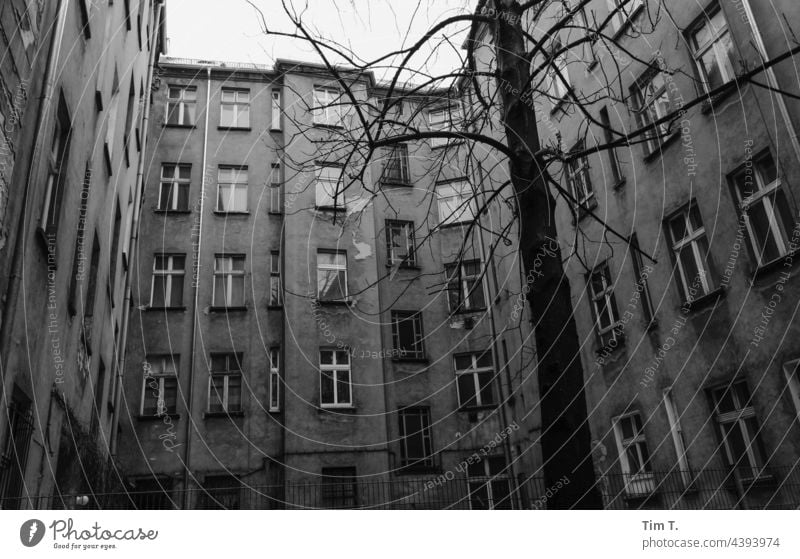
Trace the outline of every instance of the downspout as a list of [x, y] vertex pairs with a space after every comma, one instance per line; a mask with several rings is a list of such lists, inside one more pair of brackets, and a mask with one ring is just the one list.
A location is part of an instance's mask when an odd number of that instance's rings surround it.
[[[798, 164], [800, 164], [800, 144], [796, 130], [791, 120], [783, 95], [776, 93], [775, 96], [780, 113], [789, 134], [789, 138]], [[757, 51], [764, 62], [769, 60], [762, 34], [755, 19], [751, 4], [751, 0], [742, 0], [742, 4], [751, 29]], [[768, 85], [775, 91], [780, 91], [779, 86], [773, 67], [768, 67], [765, 72], [768, 81]]]
[[0, 329], [0, 401], [6, 401], [5, 392], [5, 372], [8, 359], [21, 281], [23, 274], [23, 248], [25, 244], [26, 216], [29, 198], [32, 193], [32, 183], [38, 175], [39, 163], [42, 158], [42, 148], [44, 133], [55, 87], [55, 76], [65, 28], [67, 11], [69, 7], [69, 0], [60, 0], [56, 12], [54, 24], [55, 31], [53, 35], [44, 76], [36, 122], [33, 152], [31, 153], [24, 185], [24, 189], [14, 245], [8, 284], [5, 295], [6, 307], [3, 313], [4, 318]]
[[193, 286], [194, 290], [192, 316], [192, 329], [189, 377], [189, 385], [187, 403], [187, 418], [185, 428], [185, 443], [183, 461], [184, 471], [183, 492], [183, 509], [187, 510], [190, 505], [190, 497], [189, 484], [190, 478], [191, 428], [193, 421], [194, 384], [195, 362], [197, 358], [195, 353], [197, 342], [197, 328], [199, 301], [200, 261], [202, 244], [204, 203], [206, 186], [207, 164], [208, 130], [211, 86], [211, 66], [207, 66], [207, 91], [205, 111], [201, 187], [199, 209], [198, 236], [195, 262], [193, 262]]
[[[128, 254], [128, 270], [125, 281], [124, 297], [122, 309], [122, 333], [120, 339], [120, 358], [117, 370], [114, 399], [114, 416], [111, 435], [111, 455], [116, 457], [118, 440], [119, 410], [127, 352], [127, 340], [132, 300], [132, 280], [133, 272], [132, 265], [137, 249], [144, 185], [144, 173], [151, 102], [150, 103], [151, 91], [147, 93], [141, 123], [141, 148], [139, 161], [137, 166], [136, 189], [134, 195], [133, 216]], [[156, 4], [155, 17], [151, 40], [151, 50], [146, 85], [148, 89], [152, 87], [153, 77], [157, 50], [157, 38], [160, 27], [164, 0], [155, 0]]]

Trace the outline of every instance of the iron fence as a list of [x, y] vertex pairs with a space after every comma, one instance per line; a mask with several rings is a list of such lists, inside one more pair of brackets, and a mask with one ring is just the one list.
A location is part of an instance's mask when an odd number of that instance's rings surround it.
[[[244, 483], [236, 487], [179, 489], [163, 485], [162, 490], [130, 491], [116, 493], [56, 494], [48, 496], [22, 497], [21, 508], [66, 510], [71, 509], [255, 509], [259, 510], [290, 509], [544, 509], [551, 509], [558, 486], [547, 487], [542, 477], [521, 477], [522, 482], [514, 483], [508, 478], [440, 478], [359, 479], [340, 483], [285, 483], [277, 485], [249, 485]], [[645, 509], [784, 509], [800, 507], [800, 466], [786, 468], [768, 468], [753, 474], [721, 470], [651, 472], [635, 476], [623, 474], [607, 474], [599, 478], [596, 487], [601, 492], [605, 509], [616, 510]]]

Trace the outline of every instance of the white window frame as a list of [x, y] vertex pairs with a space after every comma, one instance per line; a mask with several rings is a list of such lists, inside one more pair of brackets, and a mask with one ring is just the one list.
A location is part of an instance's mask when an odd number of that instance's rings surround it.
[[[405, 220], [397, 220], [391, 219], [386, 221], [387, 249], [387, 258], [389, 264], [407, 267], [412, 267], [416, 265], [415, 234], [415, 225], [413, 221]], [[405, 239], [405, 247], [396, 247], [394, 243], [394, 232], [398, 232], [401, 237], [401, 243]], [[401, 250], [405, 249], [406, 257], [400, 257], [394, 253], [397, 248]]]
[[[216, 254], [214, 261], [214, 267], [212, 289], [212, 306], [220, 308], [233, 308], [245, 306], [245, 256], [237, 254]], [[240, 281], [242, 285], [241, 293], [242, 297], [240, 304], [232, 304], [234, 281]], [[223, 295], [223, 305], [217, 305], [217, 278], [223, 277], [225, 288], [225, 292]], [[234, 262], [241, 261], [241, 270], [234, 269]], [[220, 263], [224, 265], [220, 269]]]
[[[347, 350], [337, 349], [321, 349], [319, 365], [320, 369], [320, 407], [325, 408], [350, 408], [354, 407], [353, 401], [352, 372], [350, 362], [350, 356]], [[323, 391], [322, 386], [324, 372], [330, 373], [333, 380], [333, 402], [322, 402]], [[339, 393], [339, 374], [347, 372], [347, 386], [348, 390], [347, 397], [347, 401], [343, 401], [343, 399]], [[322, 354], [325, 352], [332, 352], [332, 364], [322, 364]], [[346, 363], [338, 363], [338, 353], [343, 353], [347, 359]]]
[[[317, 288], [316, 292], [318, 300], [327, 301], [329, 299], [320, 299], [320, 271], [344, 271], [344, 300], [349, 300], [347, 255], [345, 252], [337, 251], [329, 251], [321, 250], [317, 252]], [[337, 263], [335, 258], [333, 264], [321, 263], [319, 256], [322, 254], [330, 254], [336, 256], [340, 256], [344, 258], [344, 264]]]
[[282, 178], [281, 165], [280, 161], [272, 161], [270, 169], [270, 182], [269, 186], [270, 198], [270, 213], [279, 214], [283, 213], [281, 194]]
[[281, 388], [280, 367], [280, 347], [272, 347], [268, 349], [269, 372], [269, 399], [268, 412], [280, 412], [280, 392]]
[[[173, 163], [162, 163], [158, 199], [158, 209], [165, 211], [184, 211], [189, 209], [189, 194], [191, 182], [191, 164]], [[171, 190], [171, 197], [169, 207], [161, 207], [162, 195], [165, 187]], [[186, 208], [178, 208], [180, 188], [186, 188]], [[188, 169], [190, 177], [185, 179], [181, 178], [181, 169]], [[165, 173], [167, 167], [173, 167], [173, 175], [168, 177]]]
[[[585, 155], [570, 161], [566, 165], [566, 170], [567, 180], [572, 194], [579, 206], [586, 207], [594, 196], [594, 192], [589, 171], [590, 167], [589, 165], [588, 156]], [[584, 147], [580, 144], [573, 149], [581, 151]]]
[[668, 420], [671, 435], [677, 458], [677, 461], [682, 481], [685, 488], [689, 488], [692, 482], [692, 474], [688, 459], [684, 435], [680, 420], [681, 416], [678, 411], [671, 388], [663, 391], [662, 395], [664, 405]]
[[[445, 265], [445, 270], [448, 292], [447, 302], [450, 313], [463, 312], [471, 312], [485, 310], [488, 301], [484, 280], [486, 276], [483, 264], [480, 260], [468, 260]], [[453, 304], [450, 298], [451, 291], [457, 282], [458, 286], [459, 299], [461, 303], [457, 308], [453, 308]], [[475, 281], [480, 284], [480, 290], [483, 300], [483, 306], [479, 306], [472, 301], [475, 293], [479, 291], [474, 286]], [[467, 265], [477, 265], [478, 269], [477, 274], [468, 274]]]
[[[729, 82], [735, 78], [735, 72], [732, 59], [728, 58], [726, 52], [720, 50], [722, 42], [726, 35], [732, 41], [727, 20], [718, 3], [713, 8], [703, 13], [699, 22], [689, 32], [689, 42], [696, 69], [703, 83], [704, 90], [707, 94], [711, 90], [708, 77], [702, 59], [705, 54], [713, 50], [715, 62], [722, 78], [722, 84]], [[717, 14], [721, 15], [724, 26], [713, 33], [711, 27], [711, 21]], [[705, 27], [709, 33], [709, 39], [701, 44], [696, 41], [697, 33]], [[727, 58], [728, 64], [721, 64], [722, 60]]]
[[148, 391], [152, 392], [153, 388], [151, 385], [152, 381], [158, 382], [158, 396], [155, 416], [161, 416], [177, 413], [178, 396], [176, 392], [175, 406], [175, 410], [171, 412], [165, 410], [166, 406], [164, 401], [165, 387], [165, 381], [169, 379], [174, 379], [177, 387], [180, 355], [176, 354], [159, 354], [155, 355], [147, 355], [146, 360], [149, 367], [144, 371], [142, 389], [139, 412], [140, 416], [145, 416], [145, 403]]
[[[402, 143], [386, 147], [384, 151], [386, 155], [385, 158], [386, 162], [381, 179], [382, 184], [408, 185], [410, 181], [408, 154], [408, 146]], [[392, 177], [387, 175], [387, 171], [393, 163], [397, 164], [399, 177]]]
[[[640, 414], [636, 411], [618, 416], [612, 419], [612, 424], [621, 468], [625, 485], [625, 490], [628, 495], [651, 495], [655, 488], [655, 481], [651, 465], [652, 456], [649, 451]], [[641, 470], [637, 472], [632, 472], [631, 464], [628, 459], [627, 451], [630, 447], [634, 447], [639, 461], [642, 466]], [[632, 438], [625, 438], [621, 424], [624, 421], [630, 421], [631, 429], [634, 434]], [[641, 431], [637, 430], [634, 418], [638, 418], [642, 427]], [[641, 444], [648, 451], [648, 458], [645, 462]]]
[[271, 112], [270, 127], [271, 131], [282, 131], [281, 120], [281, 100], [282, 94], [281, 89], [276, 88], [271, 90]]
[[[425, 340], [422, 311], [393, 310], [390, 314], [391, 318], [393, 347], [399, 357], [409, 359], [425, 359]], [[417, 347], [416, 351], [400, 347], [400, 333], [401, 323], [408, 323], [404, 326], [412, 328], [413, 346]]]
[[[243, 355], [234, 353], [222, 353], [212, 355], [212, 363], [215, 356], [217, 357], [226, 356], [226, 371], [218, 371], [210, 370], [209, 372], [207, 409], [207, 413], [239, 413], [243, 411], [244, 407], [244, 382], [242, 366]], [[224, 377], [223, 388], [222, 403], [223, 411], [211, 410], [213, 383], [214, 376], [220, 376]], [[237, 375], [240, 379], [240, 400], [238, 405], [238, 409], [231, 409], [231, 405], [229, 391], [230, 378]], [[230, 363], [232, 359], [238, 363], [238, 369], [230, 369]]]
[[[65, 175], [69, 153], [71, 132], [71, 122], [64, 122], [66, 116], [59, 108], [55, 115], [52, 140], [47, 162], [49, 166], [44, 198], [41, 214], [40, 228], [47, 234], [55, 234], [57, 231], [61, 208], [61, 203], [58, 199], [59, 194], [58, 189], [65, 188], [63, 176]], [[52, 207], [54, 196], [57, 200]]]
[[[151, 290], [150, 307], [153, 307], [153, 298], [155, 290], [155, 277], [166, 276], [167, 280], [165, 289], [164, 306], [166, 308], [179, 306], [182, 302], [172, 302], [172, 282], [177, 281], [184, 282], [185, 273], [186, 255], [180, 254], [156, 253], [153, 262], [153, 271], [151, 279]], [[174, 266], [174, 258], [184, 258], [184, 268], [178, 270]], [[167, 258], [167, 268], [161, 269], [157, 268], [157, 263], [160, 258]]]
[[[429, 407], [418, 406], [420, 407], [413, 407], [403, 408], [398, 411], [398, 418], [401, 452], [401, 466], [415, 468], [431, 468], [435, 466], [435, 457], [433, 449], [431, 426], [431, 412]], [[409, 456], [408, 446], [408, 442], [411, 437], [420, 437], [425, 456], [420, 459]], [[406, 424], [406, 419], [413, 416], [419, 417], [422, 428], [417, 432], [410, 432]]]
[[[658, 71], [650, 73], [635, 84], [633, 89], [636, 102], [636, 115], [639, 126], [643, 127], [651, 125], [672, 112], [672, 102], [670, 98], [666, 80], [662, 72]], [[649, 155], [656, 152], [669, 138], [669, 123], [662, 123], [646, 133], [645, 154]], [[656, 88], [655, 81], [658, 77], [664, 82]], [[664, 109], [662, 103], [666, 99], [668, 109]]]
[[[182, 126], [191, 126], [195, 125], [197, 101], [197, 86], [191, 86], [169, 85], [167, 93], [167, 107], [166, 120], [167, 124]], [[176, 123], [169, 123], [169, 118], [171, 105], [177, 104], [178, 118]], [[195, 109], [192, 123], [187, 121], [188, 117], [187, 105], [194, 105]], [[172, 92], [176, 90], [180, 92], [178, 97], [172, 97]], [[187, 98], [188, 91], [193, 94], [192, 98]]]
[[335, 165], [317, 165], [315, 169], [315, 207], [320, 208], [342, 210], [346, 209], [347, 199], [344, 182], [344, 171], [343, 167]]
[[[755, 433], [751, 433], [746, 420], [751, 419], [759, 420], [752, 405], [752, 395], [744, 382], [736, 381], [728, 385], [712, 390], [713, 409], [714, 419], [719, 429], [722, 445], [729, 465], [736, 468], [747, 467], [753, 474], [752, 479], [757, 479], [761, 477], [765, 464], [762, 460], [762, 454], [758, 439], [760, 427]], [[734, 455], [724, 431], [723, 425], [736, 423], [746, 446], [744, 457], [747, 463], [735, 459]], [[734, 411], [719, 413], [718, 407], [720, 396], [727, 391], [731, 394]], [[751, 400], [751, 405], [745, 407], [739, 398], [738, 391], [734, 388], [738, 385], [744, 385]]]
[[[480, 461], [472, 466], [482, 466], [483, 472], [483, 476], [470, 476], [468, 467], [467, 472], [467, 477], [469, 493], [469, 498], [470, 510], [473, 510], [473, 496], [476, 492], [475, 485], [480, 489], [485, 487], [488, 501], [487, 505], [489, 510], [494, 510], [496, 507], [493, 484], [495, 482], [505, 482], [508, 490], [508, 509], [514, 509], [514, 499], [511, 485], [510, 470], [504, 458], [500, 456], [486, 455]], [[502, 460], [503, 464], [502, 474], [491, 475], [490, 459]]]
[[794, 406], [798, 421], [800, 423], [800, 359], [795, 359], [784, 363], [783, 368], [792, 401]]
[[[225, 213], [248, 213], [249, 170], [247, 166], [219, 166], [218, 171], [216, 212]], [[220, 195], [223, 187], [230, 188], [227, 200], [230, 207], [224, 208], [220, 206]], [[241, 190], [244, 190], [244, 207], [235, 206], [237, 198], [236, 193]], [[223, 172], [231, 172], [230, 179], [223, 181]]]
[[336, 127], [343, 127], [344, 123], [344, 112], [342, 104], [343, 98], [340, 90], [336, 88], [323, 86], [315, 86], [313, 89], [313, 103], [312, 107], [313, 117], [313, 124], [318, 125]]
[[[469, 181], [463, 179], [444, 183], [436, 184], [437, 207], [439, 215], [439, 221], [440, 225], [446, 225], [470, 222], [476, 218], [477, 213], [475, 205], [476, 203], [475, 194]], [[458, 203], [454, 206], [450, 201], [455, 199]]]
[[[472, 375], [476, 395], [475, 402], [470, 408], [493, 406], [497, 405], [497, 396], [495, 388], [495, 371], [493, 357], [491, 351], [488, 350], [484, 352], [474, 352], [455, 355], [453, 357], [454, 368], [456, 377], [456, 384], [459, 408], [466, 408], [466, 403], [461, 394], [458, 380], [461, 375]], [[489, 388], [492, 402], [484, 402], [483, 394], [481, 390], [479, 375], [482, 373], [491, 373], [492, 379]], [[463, 357], [468, 355], [471, 357], [471, 365], [469, 369], [458, 369], [456, 363], [456, 357]], [[484, 355], [488, 355], [492, 360], [492, 365], [487, 367], [478, 367], [478, 358]]]
[[[759, 268], [771, 262], [762, 260], [762, 254], [759, 248], [756, 236], [752, 228], [752, 223], [749, 213], [750, 208], [762, 203], [768, 219], [771, 236], [777, 247], [779, 255], [774, 261], [784, 257], [789, 253], [789, 237], [791, 230], [781, 230], [778, 214], [774, 198], [778, 191], [782, 189], [782, 182], [779, 170], [774, 159], [771, 154], [767, 152], [754, 159], [751, 166], [753, 178], [753, 185], [757, 188], [750, 196], [743, 198], [738, 182], [739, 178], [746, 173], [746, 167], [734, 176], [734, 189], [746, 227], [753, 252], [756, 256], [757, 263]], [[776, 179], [767, 184], [762, 174], [760, 163], [766, 158], [770, 159], [776, 171]]]
[[[270, 261], [269, 306], [282, 306], [283, 302], [281, 276], [281, 255], [279, 250], [270, 251]], [[275, 295], [273, 299], [273, 294]]]
[[[431, 132], [452, 132], [458, 128], [461, 121], [461, 112], [459, 107], [455, 106], [449, 106], [430, 110], [427, 112], [428, 122], [428, 127]], [[459, 141], [449, 137], [432, 137], [430, 140], [430, 148], [446, 147], [449, 143]]]
[[[703, 258], [698, 241], [705, 236], [704, 224], [694, 230], [690, 217], [692, 208], [696, 205], [693, 203], [682, 210], [669, 219], [667, 226], [671, 242], [671, 247], [679, 272], [679, 279], [682, 283], [685, 299], [689, 302], [710, 293], [712, 289], [709, 277], [711, 271], [707, 269], [707, 260]], [[704, 291], [692, 299], [690, 292], [693, 282], [688, 279], [683, 268], [683, 264], [680, 258], [680, 251], [687, 245], [691, 246], [692, 253], [700, 278], [700, 287]], [[672, 238], [673, 234], [671, 225], [673, 220], [684, 217], [687, 235], [678, 241]]]
[[[250, 89], [228, 88], [222, 88], [220, 96], [220, 127], [229, 128], [250, 128]], [[228, 123], [223, 122], [224, 115], [223, 108], [228, 106], [233, 108], [232, 122]], [[233, 99], [226, 100], [226, 95], [233, 95]], [[246, 119], [245, 123], [240, 122], [241, 119]]]
[[[611, 280], [611, 272], [608, 262], [604, 262], [593, 269], [589, 277], [589, 292], [595, 323], [596, 332], [601, 343], [604, 347], [609, 345], [614, 341], [618, 342], [622, 339], [622, 334], [619, 330], [620, 322], [620, 318], [615, 299], [613, 295], [614, 290], [614, 286]], [[610, 325], [603, 327], [600, 322], [600, 317], [601, 303], [605, 304], [611, 323]], [[595, 292], [594, 277], [598, 276], [602, 279], [603, 289], [599, 292]], [[603, 340], [610, 334], [610, 338], [607, 342]]]

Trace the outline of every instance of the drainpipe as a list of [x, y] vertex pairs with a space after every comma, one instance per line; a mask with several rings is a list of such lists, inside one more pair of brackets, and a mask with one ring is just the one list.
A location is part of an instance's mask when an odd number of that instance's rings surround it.
[[187, 416], [185, 428], [185, 444], [183, 461], [184, 471], [184, 478], [183, 509], [187, 510], [190, 505], [190, 495], [189, 486], [190, 476], [191, 426], [193, 422], [194, 384], [194, 373], [196, 357], [195, 353], [197, 342], [197, 328], [199, 301], [200, 261], [202, 244], [204, 203], [206, 186], [207, 164], [208, 131], [211, 84], [211, 65], [206, 67], [207, 79], [207, 91], [205, 111], [202, 168], [201, 188], [199, 210], [198, 235], [196, 254], [196, 259], [193, 263], [193, 284], [194, 292], [193, 296], [191, 354], [189, 376], [189, 385], [187, 403]]
[[29, 198], [33, 193], [32, 182], [38, 183], [38, 177], [48, 116], [51, 111], [52, 98], [55, 87], [55, 79], [65, 27], [67, 12], [69, 8], [69, 0], [59, 0], [53, 25], [54, 31], [47, 61], [38, 109], [33, 151], [30, 157], [22, 195], [22, 202], [14, 243], [9, 280], [5, 295], [6, 307], [3, 314], [4, 318], [0, 327], [0, 393], [0, 401], [6, 401], [5, 392], [5, 371], [11, 344], [11, 340], [23, 271], [23, 256], [26, 239], [25, 235], [27, 221], [26, 216]]
[[[122, 332], [120, 338], [120, 359], [118, 364], [114, 398], [114, 418], [112, 423], [111, 440], [111, 455], [116, 457], [118, 439], [119, 409], [122, 391], [122, 386], [127, 354], [127, 340], [132, 300], [132, 293], [133, 259], [137, 249], [144, 184], [144, 167], [146, 156], [148, 129], [150, 114], [150, 91], [145, 99], [141, 123], [141, 150], [137, 167], [136, 190], [134, 194], [133, 216], [128, 253], [128, 272], [125, 279], [124, 299], [122, 309]], [[157, 50], [157, 37], [159, 33], [164, 0], [156, 0], [156, 9], [151, 41], [151, 49], [146, 86], [151, 89]]]
[[[776, 93], [775, 96], [780, 113], [789, 134], [789, 138], [798, 164], [800, 164], [800, 142], [798, 142], [798, 134], [791, 120], [783, 95]], [[742, 0], [742, 4], [753, 36], [756, 48], [763, 61], [769, 60], [763, 37], [757, 23], [752, 9], [751, 0]], [[768, 85], [776, 91], [780, 91], [778, 82], [773, 67], [768, 67], [765, 72], [768, 81]]]

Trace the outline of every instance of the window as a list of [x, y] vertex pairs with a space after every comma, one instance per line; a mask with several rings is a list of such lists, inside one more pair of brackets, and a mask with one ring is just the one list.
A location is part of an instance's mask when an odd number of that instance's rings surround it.
[[282, 181], [281, 164], [278, 160], [271, 163], [269, 192], [270, 192], [270, 203], [269, 212], [275, 214], [283, 214], [283, 209], [281, 197], [282, 191]]
[[207, 475], [204, 480], [199, 506], [200, 509], [225, 510], [237, 510], [241, 508], [241, 496], [242, 486], [240, 481], [234, 475]]
[[331, 88], [315, 87], [313, 94], [313, 123], [317, 125], [334, 126], [339, 127], [343, 125], [343, 109], [342, 105], [343, 101], [338, 90]]
[[0, 498], [2, 498], [2, 508], [20, 509], [24, 506], [20, 497], [23, 491], [30, 444], [34, 427], [31, 401], [23, 391], [14, 385], [10, 403], [7, 408], [8, 420], [6, 426], [5, 446], [0, 463]]
[[733, 68], [734, 50], [733, 42], [723, 14], [717, 4], [711, 9], [704, 13], [702, 18], [689, 34], [689, 40], [697, 69], [707, 93], [729, 81], [735, 77]]
[[218, 188], [217, 211], [230, 213], [237, 212], [248, 212], [248, 168], [244, 166], [240, 167], [226, 166], [220, 166], [218, 170]]
[[280, 390], [281, 386], [280, 369], [280, 350], [277, 346], [269, 349], [268, 357], [269, 359], [269, 404], [268, 408], [270, 412], [280, 412]]
[[644, 318], [648, 327], [653, 322], [655, 315], [648, 283], [648, 273], [645, 268], [636, 233], [633, 233], [630, 238], [630, 248], [635, 276], [636, 285], [641, 287], [641, 294], [640, 301]]
[[[635, 112], [639, 126], [644, 127], [652, 125], [656, 122], [670, 113], [671, 105], [664, 75], [660, 72], [654, 72], [637, 83], [632, 89], [632, 95], [635, 105]], [[656, 126], [645, 133], [645, 151], [646, 155], [656, 152], [667, 137], [670, 131], [668, 122], [664, 122]]]
[[281, 89], [273, 89], [271, 92], [271, 110], [270, 129], [273, 131], [281, 131]]
[[610, 23], [611, 27], [612, 33], [615, 34], [624, 27], [629, 20], [634, 16], [636, 12], [642, 5], [642, 0], [607, 0], [607, 5], [610, 13], [614, 13]]
[[798, 420], [800, 420], [800, 359], [795, 359], [784, 364], [783, 368], [787, 381], [791, 398], [793, 403]]
[[692, 480], [691, 472], [688, 461], [684, 436], [680, 421], [681, 416], [678, 412], [675, 402], [673, 398], [671, 388], [663, 391], [663, 400], [668, 419], [671, 434], [676, 453], [678, 466], [680, 469], [682, 480], [685, 487], [689, 486]]
[[347, 256], [345, 252], [325, 251], [318, 251], [317, 256], [317, 296], [320, 301], [346, 301], [348, 296], [347, 281]]
[[620, 459], [620, 464], [625, 482], [626, 492], [630, 495], [639, 495], [652, 493], [654, 486], [650, 457], [640, 416], [638, 412], [613, 418], [613, 428]]
[[710, 293], [713, 289], [711, 281], [708, 254], [708, 243], [699, 210], [695, 204], [691, 205], [669, 220], [668, 227], [672, 249], [678, 270], [679, 286], [686, 301], [691, 301]]
[[349, 355], [346, 350], [320, 350], [320, 403], [322, 408], [352, 407], [352, 391]]
[[271, 251], [270, 256], [270, 285], [269, 306], [282, 306], [281, 265], [280, 251]]
[[718, 425], [722, 445], [729, 465], [735, 468], [740, 477], [747, 479], [754, 479], [760, 477], [761, 469], [765, 462], [759, 438], [759, 426], [752, 403], [752, 398], [744, 381], [734, 381], [727, 385], [711, 391], [711, 396], [714, 409], [714, 419]]
[[213, 307], [244, 307], [244, 292], [245, 276], [244, 267], [245, 257], [242, 255], [216, 255], [214, 270], [213, 303]]
[[386, 162], [381, 180], [382, 184], [396, 184], [405, 185], [409, 184], [408, 147], [404, 144], [399, 144], [387, 147], [384, 151]]
[[339, 467], [335, 468], [322, 468], [322, 507], [329, 509], [347, 509], [354, 508], [357, 503], [357, 494], [356, 469], [353, 467]]
[[83, 335], [87, 353], [91, 354], [91, 338], [95, 305], [96, 301], [99, 267], [100, 253], [101, 249], [99, 240], [96, 231], [93, 236], [93, 240], [86, 298], [84, 302], [83, 327]]
[[469, 408], [489, 406], [496, 404], [495, 393], [493, 386], [494, 380], [494, 372], [492, 352], [488, 350], [482, 353], [468, 353], [454, 356], [456, 378], [459, 404], [460, 408]]
[[[589, 171], [588, 157], [584, 155], [580, 157], [569, 160], [566, 165], [566, 169], [567, 179], [570, 190], [578, 205], [583, 207], [587, 207], [594, 194]], [[583, 143], [581, 142], [572, 150], [576, 152], [583, 150]]]
[[387, 255], [389, 264], [405, 267], [411, 267], [416, 265], [415, 242], [414, 221], [387, 220], [386, 225], [387, 247]]
[[419, 468], [423, 469], [435, 467], [430, 425], [430, 409], [426, 407], [412, 407], [399, 410], [399, 427], [401, 451], [401, 465], [406, 468], [413, 469]]
[[463, 180], [436, 185], [437, 202], [439, 215], [439, 221], [441, 225], [453, 224], [472, 221], [476, 216], [476, 209], [473, 189], [469, 182]]
[[486, 309], [486, 304], [482, 280], [481, 261], [473, 260], [464, 262], [460, 264], [454, 263], [445, 266], [445, 272], [447, 277], [448, 305], [451, 313], [476, 311]]
[[[548, 94], [553, 104], [558, 105], [568, 95], [571, 84], [569, 78], [567, 63], [567, 53], [563, 52], [554, 57], [551, 68], [548, 69]], [[561, 50], [560, 46], [555, 50]]]
[[767, 152], [748, 164], [734, 176], [735, 195], [740, 206], [752, 248], [760, 267], [787, 254], [790, 250], [791, 231], [794, 223], [784, 188], [771, 154]]
[[187, 164], [162, 164], [158, 204], [158, 210], [171, 211], [189, 211], [189, 193], [190, 187], [191, 165]]
[[508, 509], [513, 508], [511, 495], [510, 478], [505, 459], [501, 456], [487, 456], [477, 463], [468, 465], [467, 471], [469, 486], [470, 509], [477, 510]]
[[343, 168], [338, 166], [318, 166], [316, 169], [316, 206], [319, 208], [331, 208], [343, 210], [346, 204], [346, 198], [344, 189], [343, 174]]
[[126, 116], [123, 140], [124, 149], [125, 151], [126, 163], [130, 165], [129, 145], [133, 126], [134, 114], [136, 103], [136, 88], [134, 79], [132, 73], [129, 88], [129, 92], [126, 110]]
[[[83, 279], [83, 273], [86, 254], [86, 228], [85, 217], [87, 216], [88, 206], [91, 188], [91, 170], [90, 163], [87, 159], [85, 165], [84, 178], [82, 182], [82, 188], [80, 198], [79, 214], [80, 218], [78, 222], [72, 265], [68, 295], [68, 310], [71, 318], [77, 314], [78, 306], [77, 298], [79, 285]], [[131, 213], [128, 218], [132, 218]]]
[[213, 413], [234, 413], [242, 411], [242, 373], [241, 362], [243, 357], [241, 353], [211, 354], [211, 374], [209, 378], [209, 405], [208, 412]]
[[[613, 186], [619, 185], [623, 178], [619, 161], [616, 150], [614, 149], [610, 149], [605, 151], [608, 154], [611, 177]], [[599, 113], [599, 117], [603, 130], [602, 130], [604, 142], [609, 145], [614, 139], [608, 111], [606, 107], [603, 107]]]
[[112, 170], [116, 131], [119, 108], [119, 81], [118, 70], [115, 64], [112, 83], [111, 100], [109, 106], [107, 121], [106, 134], [104, 142], [104, 151], [107, 168], [109, 175], [113, 174]]
[[597, 334], [602, 347], [616, 344], [621, 341], [623, 335], [619, 326], [619, 315], [615, 300], [609, 267], [607, 263], [603, 263], [594, 269], [590, 275], [589, 282], [590, 296]]
[[220, 126], [234, 128], [249, 128], [250, 124], [250, 94], [249, 90], [235, 89], [227, 89], [223, 88], [221, 92], [220, 119]]
[[418, 311], [392, 311], [391, 314], [393, 343], [394, 348], [401, 358], [412, 359], [425, 359], [424, 338], [422, 320], [422, 314]]
[[116, 281], [116, 270], [119, 257], [119, 247], [121, 224], [122, 218], [119, 203], [117, 203], [115, 210], [115, 218], [112, 232], [111, 249], [109, 256], [110, 260], [109, 273], [109, 283], [112, 293], [115, 293]]
[[90, 429], [93, 434], [97, 434], [101, 423], [104, 409], [103, 402], [105, 393], [106, 367], [104, 360], [100, 357], [97, 376], [93, 384], [94, 392], [94, 400], [91, 415]]
[[171, 125], [190, 126], [195, 125], [197, 88], [194, 86], [169, 86], [168, 91], [167, 116], [167, 124]]
[[184, 276], [185, 272], [185, 255], [156, 254], [154, 260], [150, 307], [178, 307], [182, 306]]
[[58, 111], [55, 120], [54, 128], [48, 158], [49, 168], [46, 185], [40, 225], [46, 236], [55, 236], [57, 232], [63, 194], [66, 187], [65, 182], [68, 164], [68, 157], [71, 134], [71, 121], [66, 107], [66, 103], [62, 95], [60, 99]]
[[178, 377], [179, 363], [179, 355], [168, 355], [147, 355], [144, 372], [140, 415], [145, 416], [159, 416], [177, 414]]
[[[432, 110], [428, 112], [429, 129], [432, 132], [453, 132], [457, 131], [461, 119], [458, 107], [446, 107], [444, 108]], [[431, 148], [435, 148], [445, 146], [454, 141], [451, 137], [434, 137], [429, 139]]]
[[91, 8], [94, 3], [89, 0], [81, 0], [78, 2], [81, 18], [81, 29], [86, 40], [91, 39], [91, 30], [90, 26], [91, 14]]

